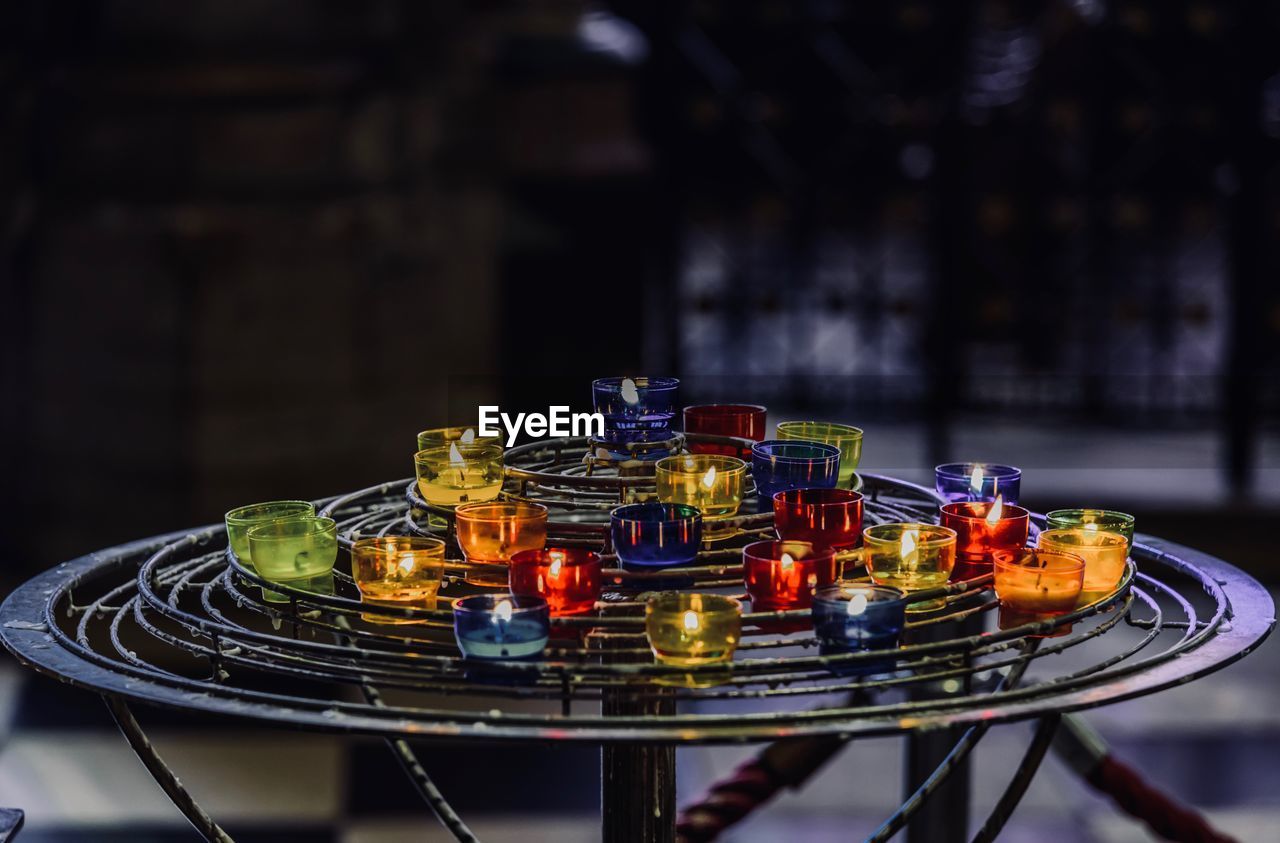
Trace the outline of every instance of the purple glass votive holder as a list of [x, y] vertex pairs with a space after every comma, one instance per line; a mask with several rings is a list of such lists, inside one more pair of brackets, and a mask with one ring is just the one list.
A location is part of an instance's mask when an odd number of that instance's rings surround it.
[[755, 484], [760, 511], [772, 511], [773, 497], [778, 492], [801, 488], [833, 488], [837, 485], [840, 451], [836, 446], [822, 443], [792, 440], [766, 440], [755, 444], [752, 448], [751, 470]]
[[937, 492], [949, 502], [993, 502], [999, 494], [1006, 504], [1016, 504], [1019, 500], [1021, 472], [1019, 468], [1005, 464], [964, 462], [938, 465], [935, 469], [935, 487]]
[[604, 417], [604, 441], [616, 443], [639, 441], [658, 441], [670, 435], [671, 422], [676, 412], [675, 405], [679, 381], [674, 377], [612, 377], [596, 379], [592, 384], [594, 410]]

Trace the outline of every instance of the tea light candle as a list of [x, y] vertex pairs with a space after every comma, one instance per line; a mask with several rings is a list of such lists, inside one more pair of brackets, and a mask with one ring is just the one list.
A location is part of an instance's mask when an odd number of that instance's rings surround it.
[[1029, 511], [1012, 504], [1005, 504], [999, 494], [994, 502], [954, 502], [941, 506], [941, 524], [957, 532], [957, 552], [965, 562], [990, 565], [992, 552], [999, 550], [1018, 550], [1026, 544], [1029, 530]]
[[[896, 650], [905, 622], [906, 600], [903, 592], [898, 589], [874, 585], [832, 585], [817, 590], [814, 595], [811, 613], [821, 656], [872, 650]], [[835, 672], [844, 675], [859, 675], [890, 671], [896, 664], [892, 657], [836, 667]]]
[[601, 558], [599, 554], [583, 548], [554, 547], [538, 550], [525, 550], [512, 555], [510, 567], [510, 589], [513, 594], [543, 597], [547, 601], [552, 616], [565, 616], [586, 613], [593, 610], [601, 592]]
[[675, 401], [679, 380], [666, 377], [610, 377], [594, 380], [592, 386], [594, 410], [604, 416], [604, 440], [615, 443], [659, 439], [669, 435], [671, 421], [675, 414]]
[[810, 607], [815, 587], [833, 584], [838, 579], [834, 553], [829, 547], [815, 547], [812, 543], [801, 541], [762, 541], [749, 544], [743, 548], [744, 581], [754, 611], [775, 611]]
[[646, 502], [616, 507], [611, 513], [610, 536], [614, 551], [625, 566], [664, 567], [690, 562], [696, 558], [702, 537], [702, 516], [697, 508], [684, 504]]
[[778, 492], [801, 488], [833, 488], [838, 482], [840, 452], [837, 447], [825, 443], [775, 440], [765, 440], [753, 446], [751, 468], [761, 510], [766, 511], [772, 507], [773, 496]]
[[[351, 554], [352, 577], [361, 595], [362, 602], [370, 605], [413, 608], [428, 610], [436, 608], [436, 599], [443, 576], [445, 544], [441, 539], [418, 536], [374, 536], [358, 539], [353, 543]], [[362, 613], [362, 620], [382, 624], [416, 623], [416, 619], [378, 613]]]
[[1098, 530], [1122, 534], [1127, 539], [1131, 550], [1133, 544], [1135, 519], [1132, 515], [1112, 510], [1080, 508], [1082, 509], [1061, 509], [1050, 511], [1046, 516], [1047, 529], [1063, 529], [1078, 528], [1088, 530]]
[[[291, 518], [269, 521], [255, 525], [248, 530], [249, 553], [256, 571], [265, 579], [298, 589], [320, 594], [333, 594], [332, 572], [338, 551], [336, 524], [332, 518], [312, 516], [297, 516]], [[263, 589], [264, 599], [273, 602], [287, 602], [288, 598], [281, 594]]]
[[[955, 564], [957, 533], [951, 528], [921, 523], [889, 523], [869, 526], [863, 532], [867, 568], [873, 580], [878, 584], [898, 588], [908, 593], [940, 586], [946, 583]], [[912, 603], [907, 607], [908, 611], [926, 611], [945, 607], [945, 597]]]
[[547, 532], [548, 508], [541, 504], [521, 502], [490, 502], [465, 504], [457, 508], [455, 515], [457, 541], [469, 564], [466, 574], [466, 582], [481, 585], [506, 585], [510, 574], [497, 566], [508, 566], [513, 556], [521, 551], [541, 549], [546, 544]]
[[417, 434], [417, 443], [419, 451], [455, 443], [462, 445], [495, 445], [501, 448], [502, 442], [501, 436], [480, 436], [474, 427], [453, 426], [423, 430]]
[[650, 597], [646, 605], [645, 619], [647, 636], [652, 650], [657, 659], [664, 664], [687, 667], [731, 662], [741, 635], [741, 604], [736, 598], [718, 595], [680, 592], [665, 592]]
[[935, 486], [938, 493], [950, 502], [961, 501], [994, 501], [998, 494], [1006, 504], [1016, 504], [1019, 500], [1021, 469], [1012, 466], [1000, 464], [967, 462], [938, 465], [935, 469]]
[[503, 594], [471, 595], [454, 602], [454, 627], [456, 641], [463, 655], [468, 659], [499, 660], [534, 659], [542, 653], [548, 641], [550, 630], [550, 614], [547, 601], [540, 597]]
[[857, 546], [861, 538], [863, 514], [863, 497], [861, 493], [845, 489], [832, 488], [828, 489], [795, 489], [775, 493], [773, 500], [775, 528], [780, 539], [811, 542], [815, 545], [839, 549]]
[[[684, 431], [688, 433], [735, 437], [758, 441], [764, 439], [767, 429], [766, 425], [767, 411], [764, 406], [743, 404], [706, 404], [685, 407], [683, 413]], [[737, 446], [694, 442], [690, 441], [686, 446], [693, 453], [718, 454], [732, 456], [741, 456]]]
[[1077, 528], [1044, 530], [1039, 534], [1037, 546], [1045, 550], [1075, 555], [1084, 559], [1085, 565], [1081, 599], [1087, 604], [1111, 594], [1118, 586], [1123, 576], [1128, 553], [1128, 541], [1122, 534], [1088, 529]]
[[[1074, 609], [1081, 594], [1085, 575], [1086, 561], [1078, 555], [1040, 549], [1019, 549], [1015, 550], [998, 550], [993, 553], [994, 589], [1000, 601], [1000, 627], [1006, 628], [1048, 619], [1068, 613]], [[1066, 634], [1071, 628], [1067, 625], [1054, 635]]]
[[861, 457], [863, 440], [863, 431], [859, 428], [847, 425], [827, 422], [805, 421], [787, 421], [777, 425], [777, 439], [787, 441], [799, 440], [824, 443], [837, 447], [840, 453], [838, 476], [838, 485], [842, 487], [850, 487]]
[[661, 458], [655, 465], [655, 477], [658, 499], [664, 503], [683, 504], [695, 507], [702, 513], [704, 538], [724, 538], [735, 532], [727, 521], [737, 514], [743, 495], [743, 489], [747, 473], [746, 463], [737, 457], [705, 454], [685, 454]]
[[418, 488], [422, 498], [429, 503], [441, 506], [452, 506], [472, 502], [494, 500], [499, 494], [503, 481], [503, 451], [499, 446], [490, 444], [464, 445], [452, 442], [445, 446], [434, 446], [417, 452], [414, 457]]

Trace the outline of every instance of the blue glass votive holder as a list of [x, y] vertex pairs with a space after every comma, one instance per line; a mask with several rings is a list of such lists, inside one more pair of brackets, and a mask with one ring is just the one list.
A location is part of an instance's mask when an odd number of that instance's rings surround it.
[[823, 443], [792, 440], [765, 440], [752, 446], [751, 470], [755, 484], [760, 511], [772, 511], [774, 495], [779, 492], [802, 488], [833, 488], [837, 485], [840, 451], [838, 447]]
[[465, 658], [484, 660], [511, 660], [534, 659], [542, 653], [547, 643], [550, 630], [550, 613], [547, 601], [540, 596], [501, 594], [482, 594], [461, 598], [454, 603], [454, 629], [457, 643]]
[[968, 501], [991, 502], [999, 495], [1006, 504], [1017, 504], [1019, 499], [1021, 472], [1019, 468], [1003, 464], [964, 462], [938, 465], [935, 469], [935, 487], [937, 492], [949, 502], [964, 502]]
[[683, 504], [649, 502], [619, 506], [611, 511], [610, 535], [613, 548], [624, 567], [659, 568], [691, 562], [696, 558], [702, 540], [702, 519], [700, 511], [694, 506]]
[[[891, 587], [872, 585], [836, 585], [817, 588], [813, 598], [811, 613], [821, 656], [867, 651], [896, 649], [905, 623], [905, 614], [908, 601], [904, 592]], [[831, 671], [840, 675], [862, 675], [892, 671], [896, 665], [896, 658], [886, 657], [833, 666]]]
[[666, 377], [641, 377], [602, 377], [592, 383], [594, 409], [604, 417], [604, 440], [615, 443], [660, 441], [670, 436], [671, 422], [675, 414], [678, 379]]

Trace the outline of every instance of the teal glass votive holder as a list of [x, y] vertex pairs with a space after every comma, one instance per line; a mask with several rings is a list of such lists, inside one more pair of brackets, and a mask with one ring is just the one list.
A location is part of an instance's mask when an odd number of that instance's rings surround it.
[[[336, 524], [332, 518], [313, 516], [301, 516], [262, 523], [249, 529], [248, 534], [250, 557], [258, 574], [267, 580], [300, 590], [327, 595], [334, 594], [332, 573], [338, 549]], [[281, 594], [263, 589], [263, 599], [272, 602], [287, 602], [288, 598]]]

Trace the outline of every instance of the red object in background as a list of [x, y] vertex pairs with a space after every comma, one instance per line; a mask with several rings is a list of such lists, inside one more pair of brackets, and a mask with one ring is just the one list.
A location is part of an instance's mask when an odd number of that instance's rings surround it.
[[861, 542], [863, 513], [863, 497], [861, 493], [843, 489], [795, 489], [775, 493], [773, 501], [775, 527], [781, 539], [809, 542], [815, 545], [839, 549], [855, 546]]
[[[1027, 542], [1029, 526], [1029, 511], [1023, 507], [998, 502], [953, 502], [941, 506], [940, 524], [957, 532], [957, 568], [961, 567], [961, 562], [969, 563], [965, 568], [982, 565], [985, 572], [990, 569], [993, 551], [1002, 550], [1017, 550], [1023, 548]], [[988, 520], [992, 509], [999, 504], [1000, 510], [994, 523]], [[953, 570], [952, 581], [960, 579]]]
[[809, 542], [797, 541], [762, 541], [747, 545], [743, 550], [744, 580], [754, 611], [771, 611], [810, 608], [815, 587], [832, 584], [838, 579], [833, 549], [826, 547], [818, 547]]
[[[685, 407], [683, 413], [684, 432], [689, 433], [740, 437], [755, 441], [765, 439], [767, 410], [764, 406], [739, 404], [705, 404]], [[693, 453], [716, 454], [741, 457], [743, 449], [730, 445], [688, 442], [686, 447]]]
[[592, 610], [601, 593], [601, 558], [599, 554], [582, 548], [549, 547], [542, 549], [521, 551], [512, 556], [510, 564], [510, 591], [516, 595], [539, 596], [547, 600], [552, 616], [583, 614]]

